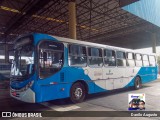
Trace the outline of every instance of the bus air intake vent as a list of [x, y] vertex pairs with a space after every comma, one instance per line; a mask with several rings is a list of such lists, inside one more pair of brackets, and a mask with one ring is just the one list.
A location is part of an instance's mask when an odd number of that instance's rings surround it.
[[61, 82], [64, 82], [64, 73], [60, 73], [60, 78]]

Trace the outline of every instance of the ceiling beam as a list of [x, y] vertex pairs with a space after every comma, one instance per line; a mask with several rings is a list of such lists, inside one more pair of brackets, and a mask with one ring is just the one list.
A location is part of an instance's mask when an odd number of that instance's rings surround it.
[[8, 25], [6, 31], [5, 29], [4, 35], [6, 36], [12, 32], [14, 30], [20, 26], [26, 18], [26, 17], [30, 17], [45, 6], [47, 4], [52, 0], [42, 0], [44, 1], [40, 0], [33, 0], [35, 1], [31, 1], [29, 5], [29, 3], [26, 3], [20, 12], [22, 13], [20, 15], [19, 13], [16, 17], [15, 15], [15, 18], [10, 20], [7, 25]]
[[119, 4], [121, 8], [122, 7], [133, 3], [138, 1], [140, 0], [119, 0]]
[[[110, 32], [108, 32], [106, 31], [105, 33], [93, 36], [88, 39], [91, 41], [96, 41], [94, 40], [98, 41], [96, 40], [101, 41], [108, 39], [118, 37], [120, 36], [129, 34], [142, 31], [144, 30], [148, 30], [153, 28], [153, 24], [145, 23], [140, 23], [134, 26], [130, 26], [126, 28], [122, 28], [118, 30]], [[85, 38], [86, 40], [89, 38]]]
[[6, 0], [0, 0], [0, 5], [2, 5], [2, 3]]

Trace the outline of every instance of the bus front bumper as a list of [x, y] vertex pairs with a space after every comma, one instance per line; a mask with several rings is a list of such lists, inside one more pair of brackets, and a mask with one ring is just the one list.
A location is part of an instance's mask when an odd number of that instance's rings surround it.
[[35, 93], [29, 88], [25, 91], [19, 91], [11, 89], [10, 90], [10, 96], [18, 100], [30, 103], [35, 103]]

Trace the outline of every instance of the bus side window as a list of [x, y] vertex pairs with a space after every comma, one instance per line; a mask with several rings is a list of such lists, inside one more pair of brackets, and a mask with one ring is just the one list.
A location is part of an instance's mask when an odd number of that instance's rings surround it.
[[94, 67], [102, 67], [103, 63], [102, 53], [102, 49], [90, 47], [88, 49], [88, 54], [89, 66]]
[[[54, 74], [60, 70], [63, 66], [62, 67], [64, 60], [63, 56], [64, 52], [64, 47], [62, 43], [48, 41], [44, 41], [40, 43], [39, 48], [39, 75], [41, 79], [46, 78], [53, 75]], [[44, 58], [45, 56], [45, 60]]]
[[134, 67], [135, 66], [134, 55], [134, 54], [129, 52], [126, 54], [127, 58], [127, 66]]
[[148, 55], [143, 55], [142, 59], [143, 57], [143, 66], [149, 66], [149, 64]]
[[126, 66], [126, 57], [125, 52], [118, 51], [116, 52], [117, 56], [117, 61], [116, 59], [117, 63], [117, 66]]
[[149, 57], [149, 65], [152, 66], [156, 66], [156, 63], [155, 56], [151, 55]]
[[112, 50], [105, 49], [104, 52], [104, 58], [105, 66], [116, 66], [115, 53], [115, 52], [116, 51]]
[[68, 48], [69, 48], [69, 58], [68, 56], [69, 66], [86, 67], [85, 66], [87, 65], [87, 61], [86, 48], [85, 46], [81, 46], [76, 44], [70, 44]]
[[135, 54], [135, 59], [136, 65], [137, 67], [141, 67], [142, 65], [142, 55], [140, 54]]

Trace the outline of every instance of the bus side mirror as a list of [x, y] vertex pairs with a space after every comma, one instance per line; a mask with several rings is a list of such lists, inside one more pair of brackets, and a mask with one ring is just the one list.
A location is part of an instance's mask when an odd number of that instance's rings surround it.
[[43, 61], [47, 61], [47, 52], [43, 52]]

